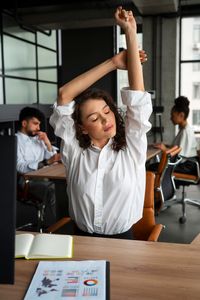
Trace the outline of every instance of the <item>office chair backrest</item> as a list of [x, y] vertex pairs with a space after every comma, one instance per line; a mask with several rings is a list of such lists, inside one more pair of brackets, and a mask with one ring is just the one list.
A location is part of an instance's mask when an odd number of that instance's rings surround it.
[[158, 238], [163, 227], [164, 226], [160, 224], [156, 224], [155, 220], [154, 203], [154, 189], [155, 175], [153, 172], [147, 171], [146, 174], [146, 185], [145, 196], [143, 213], [143, 217], [137, 223], [133, 225], [133, 231], [134, 239], [140, 240], [157, 241]]
[[156, 212], [160, 211], [165, 201], [171, 200], [175, 197], [175, 193], [176, 189], [173, 176], [173, 171], [175, 167], [179, 162], [180, 164], [181, 158], [177, 155], [181, 152], [181, 148], [177, 146], [173, 146], [173, 147], [165, 151], [163, 151], [156, 175], [155, 180], [155, 208]]

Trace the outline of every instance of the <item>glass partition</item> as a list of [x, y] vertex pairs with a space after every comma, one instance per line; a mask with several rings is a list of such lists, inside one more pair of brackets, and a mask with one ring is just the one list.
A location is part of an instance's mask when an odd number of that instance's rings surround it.
[[40, 47], [38, 47], [38, 76], [39, 80], [43, 80], [56, 82], [57, 80], [57, 55], [56, 53], [45, 49]]
[[36, 61], [35, 46], [31, 44], [25, 42], [11, 37], [9, 36], [4, 36], [4, 59], [5, 75], [9, 75], [19, 77], [29, 78], [36, 79]]
[[2, 79], [0, 76], [0, 104], [4, 104], [3, 97], [3, 86]]
[[[0, 42], [0, 104], [29, 104], [38, 103], [48, 104], [53, 103], [57, 96], [57, 88], [58, 84], [57, 71], [58, 67], [57, 62], [58, 49], [57, 48], [57, 30], [40, 32], [40, 27], [37, 32], [35, 26], [20, 25], [17, 15], [13, 16], [4, 11], [2, 14], [2, 32]], [[3, 79], [5, 79], [5, 96], [3, 93]], [[1, 53], [1, 41], [3, 46], [3, 53]], [[4, 66], [3, 71], [2, 66]]]
[[32, 32], [24, 29], [21, 27], [19, 25], [12, 16], [7, 15], [3, 15], [3, 29], [4, 33], [7, 33], [12, 35], [13, 36], [24, 39], [28, 41], [35, 42], [35, 33]]
[[7, 104], [32, 104], [37, 103], [37, 95], [36, 82], [25, 80], [7, 78], [6, 77], [5, 82], [6, 103]]
[[56, 42], [56, 31], [54, 30], [50, 31], [44, 31], [46, 34], [39, 32], [37, 32], [37, 42], [38, 44], [54, 50], [56, 50], [57, 47]]
[[43, 104], [52, 104], [56, 101], [57, 97], [57, 85], [55, 84], [43, 83], [39, 83], [39, 95], [40, 103]]

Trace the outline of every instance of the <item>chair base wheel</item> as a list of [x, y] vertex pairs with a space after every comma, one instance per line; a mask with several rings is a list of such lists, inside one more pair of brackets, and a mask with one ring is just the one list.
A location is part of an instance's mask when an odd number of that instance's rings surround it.
[[184, 224], [186, 222], [186, 218], [187, 217], [183, 216], [179, 218], [179, 223]]

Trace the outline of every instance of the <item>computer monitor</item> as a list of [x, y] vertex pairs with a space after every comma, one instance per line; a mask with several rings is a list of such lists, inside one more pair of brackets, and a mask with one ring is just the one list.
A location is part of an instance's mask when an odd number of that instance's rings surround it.
[[17, 145], [17, 141], [15, 136], [0, 136], [0, 284], [14, 284], [14, 260], [15, 238], [15, 231], [16, 209], [16, 167]]

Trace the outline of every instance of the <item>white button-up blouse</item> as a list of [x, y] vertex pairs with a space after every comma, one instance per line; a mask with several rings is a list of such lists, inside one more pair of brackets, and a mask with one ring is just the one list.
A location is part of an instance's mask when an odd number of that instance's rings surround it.
[[127, 145], [126, 150], [115, 151], [111, 148], [112, 138], [102, 149], [92, 146], [86, 149], [81, 148], [75, 136], [75, 131], [74, 122], [71, 116], [74, 110], [75, 101], [63, 106], [54, 105], [54, 112], [50, 119], [50, 124], [55, 128], [55, 134], [62, 139], [62, 160], [66, 168], [68, 180], [67, 190], [69, 199], [69, 210], [71, 218], [73, 219], [81, 230], [91, 233], [95, 232], [101, 234], [118, 234], [127, 231], [136, 222], [142, 217], [145, 187], [145, 166], [147, 146], [146, 132], [150, 130], [151, 126], [148, 120], [152, 111], [150, 94], [146, 92], [129, 90], [125, 88], [121, 90], [123, 103], [127, 106], [125, 125]]

